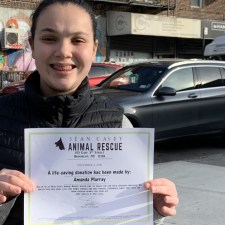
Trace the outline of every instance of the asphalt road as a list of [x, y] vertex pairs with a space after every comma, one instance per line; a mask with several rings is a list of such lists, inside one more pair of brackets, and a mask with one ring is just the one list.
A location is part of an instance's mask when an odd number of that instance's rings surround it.
[[187, 140], [170, 142], [155, 144], [155, 151], [154, 158], [155, 164], [159, 163], [175, 161], [184, 161], [212, 165], [218, 166], [225, 167], [225, 139], [223, 144], [223, 141], [219, 139], [214, 139], [204, 138], [206, 139]]
[[225, 206], [225, 144], [219, 140], [204, 139], [192, 141], [192, 140], [160, 144], [155, 144], [155, 156], [154, 177], [166, 177], [175, 182], [176, 184], [179, 196], [180, 202], [177, 208], [177, 215], [173, 217], [167, 217], [164, 222], [164, 225], [225, 225], [224, 204]]

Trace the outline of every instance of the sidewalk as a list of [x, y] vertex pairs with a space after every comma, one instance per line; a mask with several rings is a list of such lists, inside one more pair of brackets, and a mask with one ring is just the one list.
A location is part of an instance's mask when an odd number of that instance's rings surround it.
[[177, 215], [174, 217], [169, 217], [164, 220], [164, 225], [225, 225], [225, 167], [215, 166], [197, 163], [192, 163], [184, 161], [174, 161], [172, 162], [155, 164], [154, 175], [155, 178], [160, 177], [164, 177], [170, 179], [176, 183], [177, 188], [179, 196], [180, 202], [177, 209]]

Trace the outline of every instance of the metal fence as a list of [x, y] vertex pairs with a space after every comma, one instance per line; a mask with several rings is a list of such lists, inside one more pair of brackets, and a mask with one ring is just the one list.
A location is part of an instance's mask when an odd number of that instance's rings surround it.
[[16, 71], [11, 72], [7, 71], [0, 71], [0, 89], [1, 89], [8, 85], [12, 82], [21, 80], [25, 78], [26, 76], [26, 72], [20, 71], [21, 72]]

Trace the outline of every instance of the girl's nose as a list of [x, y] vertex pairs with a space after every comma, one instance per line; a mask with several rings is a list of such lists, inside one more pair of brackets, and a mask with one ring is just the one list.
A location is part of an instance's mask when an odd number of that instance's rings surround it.
[[70, 42], [65, 40], [66, 41], [62, 41], [57, 44], [59, 45], [56, 45], [55, 56], [57, 57], [64, 58], [68, 58], [72, 57], [72, 47]]

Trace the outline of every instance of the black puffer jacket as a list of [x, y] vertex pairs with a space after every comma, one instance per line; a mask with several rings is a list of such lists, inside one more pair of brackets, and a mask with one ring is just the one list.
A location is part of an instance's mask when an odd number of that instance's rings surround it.
[[[0, 169], [4, 168], [13, 169], [24, 171], [24, 128], [44, 128], [63, 127], [92, 128], [104, 128], [113, 127], [117, 128], [121, 127], [123, 115], [123, 110], [121, 107], [94, 97], [90, 90], [87, 79], [84, 80], [73, 96], [63, 96], [45, 97], [41, 96], [39, 85], [40, 79], [38, 72], [35, 72], [30, 75], [25, 84], [25, 92], [20, 92], [5, 96], [0, 97]], [[19, 196], [12, 210], [4, 224], [5, 225], [23, 225], [23, 196]], [[1, 205], [0, 207], [0, 222], [2, 218]]]

